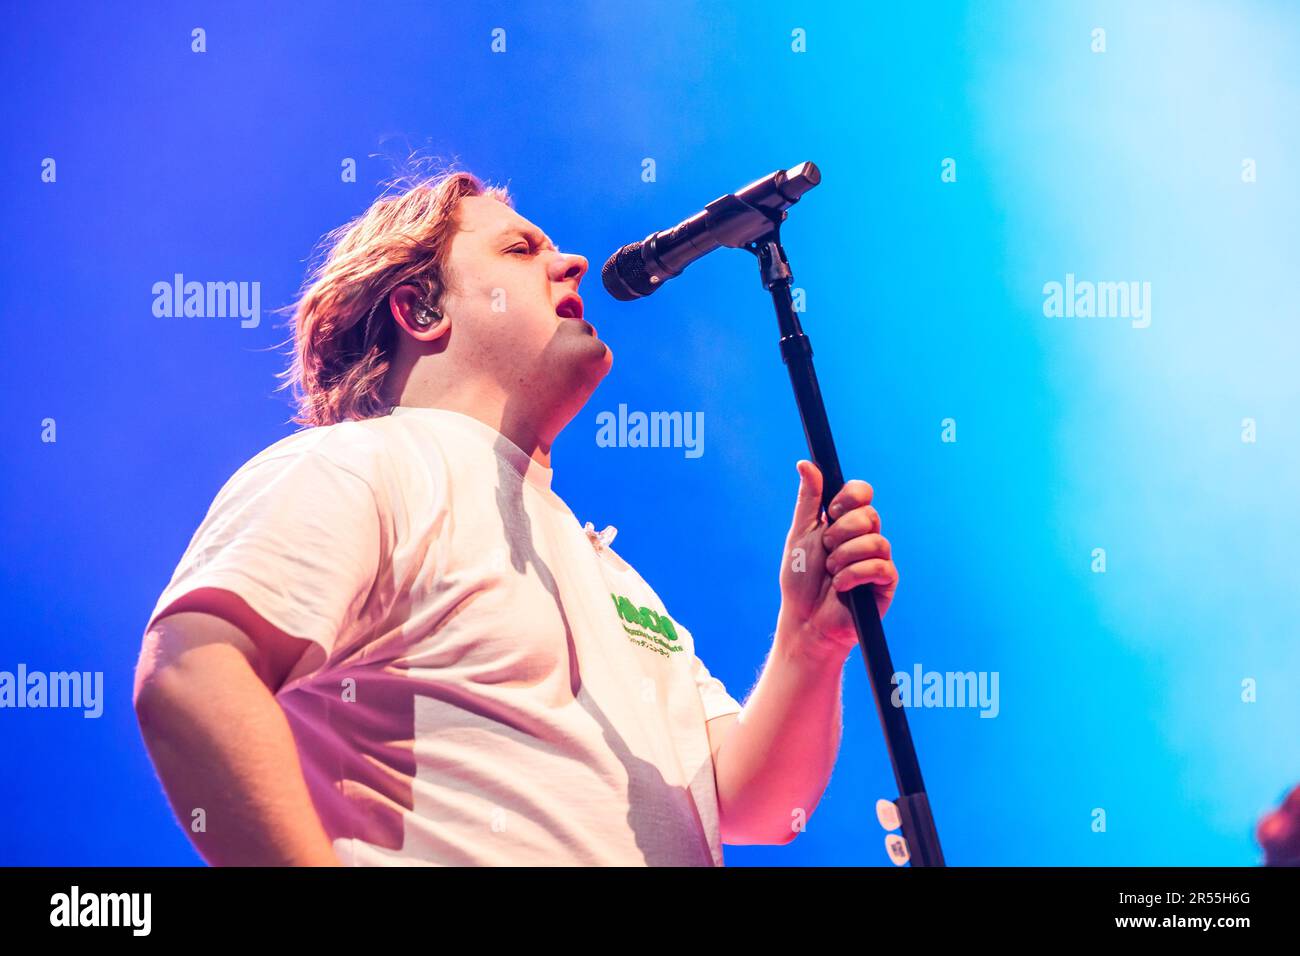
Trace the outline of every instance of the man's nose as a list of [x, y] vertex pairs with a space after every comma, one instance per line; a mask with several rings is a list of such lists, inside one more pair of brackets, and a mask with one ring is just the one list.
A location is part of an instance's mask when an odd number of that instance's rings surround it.
[[589, 263], [585, 257], [575, 254], [562, 254], [556, 257], [551, 267], [552, 278], [556, 281], [575, 280], [575, 286], [580, 282], [588, 269]]

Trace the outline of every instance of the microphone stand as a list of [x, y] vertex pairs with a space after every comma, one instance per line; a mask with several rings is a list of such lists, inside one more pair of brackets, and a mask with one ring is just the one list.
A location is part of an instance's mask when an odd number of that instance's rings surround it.
[[[894, 802], [899, 814], [904, 839], [912, 867], [945, 865], [905, 712], [891, 703], [894, 670], [871, 585], [866, 582], [838, 595], [851, 611], [900, 795]], [[794, 310], [791, 291], [792, 273], [779, 238], [779, 226], [788, 213], [747, 205], [744, 217], [754, 223], [754, 212], [762, 215], [771, 223], [771, 231], [739, 247], [757, 256], [763, 287], [770, 292], [777, 315], [782, 358], [787, 367], [811, 457], [821, 471], [824, 479], [822, 507], [826, 508], [845, 484], [812, 360], [813, 350]]]

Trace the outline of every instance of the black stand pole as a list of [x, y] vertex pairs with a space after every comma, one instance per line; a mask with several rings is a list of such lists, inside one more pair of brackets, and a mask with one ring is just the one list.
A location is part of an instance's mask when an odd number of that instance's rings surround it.
[[[912, 866], [945, 866], [904, 709], [891, 705], [893, 667], [871, 585], [862, 584], [839, 594], [852, 613], [900, 796], [896, 802]], [[779, 239], [779, 222], [786, 217], [783, 211], [779, 216], [767, 214], [772, 223], [771, 232], [742, 247], [758, 256], [763, 286], [770, 292], [777, 313], [782, 357], [788, 369], [809, 450], [824, 479], [822, 507], [826, 508], [845, 485], [812, 360], [813, 349], [794, 311], [791, 290], [792, 273]]]

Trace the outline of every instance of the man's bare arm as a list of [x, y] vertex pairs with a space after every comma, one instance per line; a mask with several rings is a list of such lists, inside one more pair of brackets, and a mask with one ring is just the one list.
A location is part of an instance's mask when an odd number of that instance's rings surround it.
[[780, 620], [771, 653], [740, 715], [733, 715], [730, 724], [719, 722], [716, 742], [710, 729], [719, 805], [721, 839], [728, 844], [788, 844], [798, 835], [820, 801], [829, 782], [839, 747], [842, 721], [841, 698], [842, 672], [848, 651], [814, 655], [790, 635], [795, 625]]
[[[247, 608], [222, 611], [245, 624], [244, 629], [215, 614], [192, 610], [194, 601], [158, 621], [146, 636], [136, 673], [134, 703], [143, 738], [176, 816], [203, 857], [212, 865], [340, 865], [313, 805], [303, 775], [289, 724], [273, 694], [309, 642], [287, 637], [251, 620]], [[197, 833], [191, 825], [199, 808], [203, 811], [205, 830]]]
[[722, 841], [729, 843], [789, 843], [802, 828], [823, 796], [837, 756], [842, 730], [841, 685], [844, 662], [859, 640], [844, 592], [868, 583], [882, 619], [899, 582], [890, 544], [880, 533], [880, 515], [871, 505], [873, 488], [859, 479], [846, 481], [822, 514], [823, 477], [817, 465], [803, 458], [797, 464], [800, 480], [794, 515], [784, 550], [779, 578], [782, 598], [772, 650], [758, 682], [735, 721], [709, 729], [718, 795]]

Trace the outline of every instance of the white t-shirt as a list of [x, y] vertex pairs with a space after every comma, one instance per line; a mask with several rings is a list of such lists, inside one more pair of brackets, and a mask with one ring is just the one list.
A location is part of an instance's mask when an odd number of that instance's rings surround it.
[[264, 450], [241, 467], [219, 492], [155, 607], [150, 624], [183, 594], [202, 587], [232, 591], [282, 632], [314, 641], [276, 695], [292, 728], [312, 800], [344, 864], [553, 865], [723, 865], [716, 791], [705, 721], [742, 709], [695, 653], [694, 639], [635, 570], [608, 547], [616, 529], [583, 526], [551, 488], [552, 473], [490, 426], [463, 413], [399, 406], [386, 416], [299, 431]]

